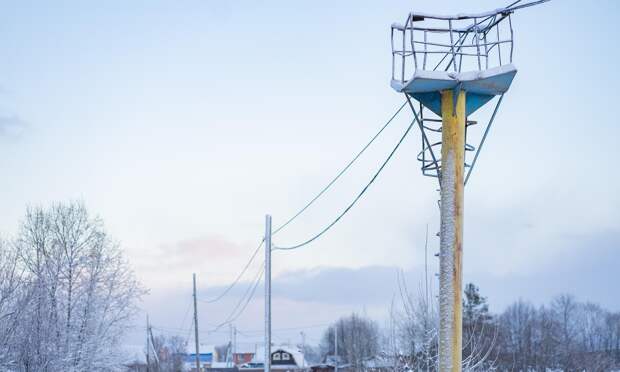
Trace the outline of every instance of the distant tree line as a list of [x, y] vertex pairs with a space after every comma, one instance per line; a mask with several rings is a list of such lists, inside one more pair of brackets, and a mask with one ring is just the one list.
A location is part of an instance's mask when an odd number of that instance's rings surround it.
[[[620, 312], [610, 312], [595, 304], [576, 301], [571, 295], [562, 295], [551, 300], [549, 304], [537, 307], [523, 300], [516, 301], [499, 314], [490, 313], [486, 296], [482, 296], [478, 287], [470, 283], [465, 286], [463, 308], [463, 371], [470, 371], [607, 371], [620, 370]], [[369, 361], [373, 360], [393, 371], [437, 371], [437, 337], [438, 319], [436, 299], [433, 295], [412, 295], [403, 287], [403, 307], [397, 310], [392, 306], [389, 326], [381, 328], [376, 321], [355, 313], [340, 318], [325, 330], [319, 345], [297, 345], [303, 351], [307, 363], [338, 363], [343, 371], [375, 371], [377, 367], [369, 368]], [[181, 338], [157, 336], [154, 341], [160, 363], [158, 367], [160, 371], [181, 371], [186, 344]], [[219, 355], [226, 355], [231, 345], [222, 345], [219, 351]]]
[[543, 371], [547, 368], [568, 371], [608, 371], [620, 369], [620, 313], [607, 311], [596, 304], [576, 301], [571, 295], [562, 295], [552, 300], [549, 305], [536, 307], [527, 302], [520, 300], [512, 304], [501, 314], [493, 319], [500, 329], [498, 341], [495, 346], [497, 355], [497, 366], [523, 371], [530, 370]]
[[[549, 304], [537, 307], [523, 300], [516, 301], [499, 314], [490, 313], [486, 296], [482, 296], [478, 287], [470, 283], [465, 286], [463, 308], [463, 371], [528, 371], [609, 371], [620, 370], [620, 312], [612, 312], [590, 302], [579, 302], [569, 295], [561, 295], [551, 300]], [[433, 295], [412, 295], [403, 287], [403, 306], [398, 311], [392, 306], [389, 326], [381, 328], [376, 321], [355, 313], [340, 318], [325, 330], [318, 345], [297, 345], [303, 351], [307, 363], [338, 363], [343, 371], [374, 371], [378, 369], [368, 367], [369, 360], [374, 360], [394, 371], [437, 371], [437, 341], [438, 317], [436, 299]], [[155, 343], [160, 362], [159, 371], [181, 371], [186, 344], [181, 338], [158, 336]], [[223, 345], [218, 350], [220, 355], [226, 355], [231, 345]]]
[[[499, 314], [492, 314], [489, 310], [487, 298], [482, 296], [477, 286], [470, 283], [465, 286], [463, 308], [463, 371], [470, 371], [587, 371], [609, 371], [620, 370], [620, 312], [612, 312], [590, 302], [580, 302], [570, 295], [561, 295], [551, 300], [549, 304], [537, 307], [524, 300], [516, 301]], [[397, 311], [392, 308], [390, 324], [381, 330], [376, 322], [356, 314], [341, 318], [325, 331], [318, 349], [306, 346], [308, 352], [318, 361], [345, 364], [354, 371], [365, 371], [365, 361], [377, 357], [396, 371], [437, 371], [437, 350], [438, 308], [434, 296], [412, 295], [403, 288], [403, 307]], [[338, 358], [335, 357], [336, 333], [338, 341]]]
[[81, 203], [54, 204], [49, 208], [29, 208], [20, 226], [16, 238], [0, 241], [0, 370], [36, 372], [55, 371], [106, 371], [121, 370], [123, 361], [122, 338], [136, 311], [136, 302], [145, 293], [124, 258], [118, 245], [107, 233], [100, 219], [92, 217]]
[[[365, 359], [378, 354], [380, 350], [380, 332], [378, 324], [372, 320], [354, 313], [349, 316], [343, 317], [337, 321], [324, 332], [319, 349], [324, 361], [327, 356], [337, 356], [333, 361], [350, 364], [356, 370], [361, 370]], [[336, 342], [338, 345], [338, 352], [336, 355]]]
[[[486, 297], [481, 296], [478, 287], [469, 283], [465, 288], [463, 310], [463, 369], [467, 371], [546, 371], [550, 370], [569, 371], [611, 371], [620, 369], [620, 312], [612, 312], [592, 303], [578, 301], [570, 295], [561, 295], [551, 300], [549, 304], [537, 307], [524, 300], [516, 301], [499, 314], [490, 314]], [[436, 370], [438, 316], [435, 301], [429, 301], [422, 295], [414, 296], [405, 292], [403, 309], [394, 316], [393, 348], [385, 353], [394, 355], [395, 370]]]

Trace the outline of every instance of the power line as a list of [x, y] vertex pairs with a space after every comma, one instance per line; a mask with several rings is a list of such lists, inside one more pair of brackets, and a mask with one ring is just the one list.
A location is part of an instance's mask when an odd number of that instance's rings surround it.
[[[304, 330], [308, 329], [325, 327], [330, 325], [329, 323], [325, 323], [323, 324], [318, 324], [302, 326], [280, 328], [272, 329], [272, 331], [277, 332], [291, 331]], [[238, 329], [238, 332], [243, 335], [250, 336], [251, 336], [250, 333], [261, 333], [265, 331], [263, 330], [244, 330], [242, 331]]]
[[223, 326], [231, 323], [238, 319], [243, 313], [252, 299], [255, 293], [256, 289], [262, 278], [265, 271], [261, 271], [259, 276], [253, 286], [254, 287], [248, 287], [251, 288], [251, 292], [247, 298], [247, 299], [243, 305], [243, 307], [239, 310], [237, 314], [233, 316], [234, 311], [233, 311], [227, 320], [216, 327], [213, 331], [216, 331]]
[[[338, 174], [312, 199], [300, 210], [283, 224], [273, 231], [274, 235], [291, 223], [313, 204], [317, 200], [346, 172], [390, 124], [402, 110], [406, 106], [407, 102], [404, 102], [389, 119], [370, 140]], [[247, 263], [232, 283], [221, 293], [217, 296], [211, 299], [197, 299], [200, 301], [206, 303], [213, 303], [219, 301], [229, 293], [239, 282], [255, 258], [264, 243], [264, 239], [262, 239], [260, 244], [255, 250]]]
[[[151, 326], [152, 329], [158, 332], [173, 335], [181, 335], [190, 334], [193, 329], [193, 319], [190, 320], [189, 328], [181, 329], [164, 327], [156, 326]], [[204, 331], [199, 331], [200, 335], [208, 336], [214, 334], [228, 334], [228, 331], [211, 331], [208, 330]]]
[[174, 334], [187, 332], [187, 330], [192, 328], [193, 323], [193, 319], [191, 324], [190, 322], [189, 328], [177, 328], [169, 327], [155, 326], [151, 325], [151, 328], [161, 332]]
[[189, 304], [188, 305], [184, 314], [184, 316], [180, 326], [181, 329], [185, 329], [183, 327], [187, 318], [187, 316], [191, 307], [192, 303], [191, 301], [187, 303]]
[[[237, 304], [233, 309], [230, 314], [226, 319], [226, 320], [218, 325], [212, 330], [213, 332], [219, 330], [221, 327], [231, 323], [240, 317], [247, 307], [249, 303], [253, 297], [257, 287], [261, 280], [263, 276], [264, 272], [264, 268], [262, 266], [256, 277], [254, 282], [250, 284], [246, 291]], [[239, 307], [243, 303], [242, 307], [239, 311]]]
[[400, 146], [408, 134], [416, 121], [417, 120], [413, 120], [404, 133], [394, 148], [368, 183], [348, 206], [341, 213], [337, 218], [324, 228], [317, 234], [303, 242], [292, 246], [284, 247], [279, 247], [279, 246], [272, 248], [275, 250], [292, 250], [300, 248], [312, 242], [317, 239], [333, 227], [343, 216], [347, 214], [350, 210], [364, 194], [377, 178]]
[[185, 345], [189, 345], [189, 340], [191, 336], [191, 331], [193, 327], [194, 323], [194, 319], [192, 318], [190, 322], [190, 326], [188, 330], [187, 331], [185, 339]]
[[211, 299], [197, 299], [200, 301], [206, 303], [213, 303], [218, 301], [224, 297], [240, 280], [247, 270], [255, 258], [258, 253], [264, 242], [263, 238], [260, 243], [253, 253], [249, 260], [245, 266], [232, 283], [219, 295]]
[[370, 140], [357, 154], [323, 189], [300, 210], [283, 224], [274, 230], [273, 235], [277, 233], [288, 225], [304, 212], [307, 209], [330, 188], [354, 163], [366, 150], [387, 127], [403, 109], [408, 102], [404, 102], [400, 107]]

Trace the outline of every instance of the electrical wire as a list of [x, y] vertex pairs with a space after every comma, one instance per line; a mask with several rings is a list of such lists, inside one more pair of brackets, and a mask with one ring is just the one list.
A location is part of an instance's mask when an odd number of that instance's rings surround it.
[[191, 335], [191, 331], [194, 326], [194, 321], [193, 317], [192, 317], [189, 329], [185, 338], [185, 345], [189, 345], [189, 340]]
[[264, 237], [258, 246], [253, 253], [249, 260], [245, 266], [232, 283], [219, 295], [211, 299], [202, 299], [198, 298], [198, 300], [204, 303], [212, 303], [216, 302], [220, 300], [238, 283], [249, 267], [255, 258], [264, 243]]
[[[263, 276], [264, 272], [264, 268], [262, 265], [256, 277], [254, 282], [250, 284], [246, 291], [224, 322], [223, 322], [218, 325], [212, 330], [209, 332], [214, 332], [218, 330], [222, 327], [233, 322], [241, 316], [247, 307], [249, 303], [252, 299], [257, 288]], [[239, 307], [243, 302], [243, 305], [239, 311]]]
[[[318, 324], [303, 326], [292, 327], [278, 328], [272, 329], [272, 332], [279, 332], [294, 331], [326, 327], [332, 325], [328, 323]], [[252, 337], [251, 333], [255, 333], [258, 335], [264, 333], [264, 329], [248, 330], [242, 330], [236, 329], [241, 334], [250, 337]]]
[[[370, 140], [338, 174], [312, 199], [299, 211], [271, 233], [274, 235], [292, 222], [306, 210], [332, 186], [355, 162], [370, 146], [396, 117], [408, 103], [404, 102], [380, 129]], [[329, 225], [315, 237], [300, 245], [294, 247], [284, 248], [274, 248], [277, 249], [295, 249], [307, 244], [321, 236], [343, 217], [361, 197], [382, 171], [394, 154], [409, 132], [413, 124], [413, 121], [407, 129], [396, 146], [371, 180], [357, 197], [334, 222]], [[253, 297], [257, 287], [264, 273], [262, 268], [253, 286], [248, 287], [248, 289], [237, 304], [227, 319], [216, 327], [213, 331], [216, 331], [226, 324], [229, 324], [238, 318], [243, 312]], [[233, 283], [219, 296], [211, 300], [200, 300], [203, 302], [215, 302], [225, 296], [240, 279], [254, 259], [264, 242], [264, 238], [242, 271]], [[243, 306], [237, 313], [238, 308], [245, 299]]]
[[[190, 319], [190, 324], [187, 324], [189, 328], [179, 329], [180, 328], [160, 327], [152, 326], [152, 329], [158, 332], [173, 335], [183, 335], [189, 332], [193, 329], [193, 319]], [[227, 330], [213, 331], [207, 330], [199, 331], [199, 335], [224, 334], [228, 334], [230, 332]], [[215, 327], [217, 324], [200, 324], [211, 327]]]
[[180, 329], [184, 329], [185, 320], [187, 319], [187, 315], [189, 314], [190, 307], [191, 308], [192, 303], [190, 300], [187, 307], [182, 321], [180, 327]]
[[416, 121], [415, 119], [408, 127], [394, 148], [368, 183], [355, 198], [340, 214], [337, 218], [324, 228], [317, 234], [303, 242], [298, 244], [286, 247], [282, 247], [278, 246], [273, 248], [273, 250], [294, 250], [302, 247], [312, 242], [320, 237], [333, 227], [344, 215], [346, 215], [374, 182], [398, 149], [410, 131]]
[[[345, 173], [370, 146], [391, 123], [402, 110], [406, 106], [407, 102], [404, 102], [388, 120], [370, 140], [338, 174], [313, 198], [300, 210], [283, 224], [273, 231], [272, 235], [274, 235], [286, 227], [305, 211], [328, 190]], [[247, 263], [232, 283], [221, 293], [217, 296], [211, 299], [202, 299], [198, 298], [198, 300], [204, 303], [213, 303], [219, 301], [229, 293], [241, 279], [255, 258], [264, 243], [264, 238], [255, 250]]]
[[276, 234], [283, 229], [293, 221], [305, 211], [331, 187], [353, 164], [367, 149], [378, 137], [396, 117], [400, 113], [407, 103], [408, 102], [404, 102], [390, 118], [370, 140], [355, 156], [323, 189], [300, 210], [294, 215], [290, 218], [284, 223], [273, 231], [272, 235]]
[[233, 315], [234, 311], [230, 315], [227, 320], [217, 326], [214, 330], [209, 332], [215, 332], [224, 326], [233, 322], [239, 318], [243, 313], [252, 299], [257, 288], [263, 276], [264, 272], [265, 271], [261, 271], [260, 275], [252, 287], [248, 287], [248, 289], [251, 288], [251, 292], [247, 298], [243, 306], [236, 315]]

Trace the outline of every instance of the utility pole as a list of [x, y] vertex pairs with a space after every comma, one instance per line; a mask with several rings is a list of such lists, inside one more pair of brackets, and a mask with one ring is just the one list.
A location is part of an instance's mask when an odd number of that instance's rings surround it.
[[272, 222], [270, 215], [266, 215], [265, 220], [265, 299], [265, 353], [264, 372], [271, 372], [271, 247]]
[[235, 356], [235, 355], [237, 352], [237, 331], [236, 326], [233, 326], [233, 343], [232, 360], [232, 364], [233, 368], [235, 367], [237, 362]]
[[338, 372], [339, 359], [338, 354], [338, 323], [336, 323], [335, 330], [335, 372]]
[[305, 346], [305, 334], [302, 330], [301, 332], [302, 344], [302, 353], [303, 357], [302, 362], [302, 368], [305, 369], [305, 353], [306, 349]]
[[226, 363], [228, 368], [232, 367], [231, 366], [233, 354], [233, 328], [232, 324], [229, 324], [229, 343], [227, 351]]
[[424, 331], [425, 335], [424, 344], [424, 352], [426, 361], [427, 371], [430, 371], [430, 360], [429, 351], [430, 347], [429, 336], [429, 329], [428, 325], [429, 317], [430, 302], [429, 295], [428, 270], [428, 222], [426, 226], [425, 243], [425, 310]]
[[149, 346], [150, 341], [149, 336], [149, 318], [147, 313], [146, 318], [146, 372], [150, 372], [150, 344]]
[[158, 353], [154, 346], [154, 339], [152, 331], [152, 328], [149, 323], [147, 326], [147, 336], [150, 341], [150, 346], [153, 350], [153, 354], [155, 363], [155, 371], [159, 371], [160, 369], [160, 363]]
[[426, 322], [428, 318], [429, 302], [429, 293], [428, 272], [428, 224], [427, 222], [426, 228], [425, 239], [425, 243], [424, 247], [425, 251], [425, 256], [424, 260], [425, 264], [425, 300], [426, 304], [425, 308], [426, 308], [425, 330], [427, 329], [426, 326]]
[[439, 301], [440, 313], [439, 348], [440, 352], [439, 365], [439, 371], [461, 371], [462, 355], [462, 274], [464, 187], [465, 138], [466, 120], [465, 113], [466, 93], [462, 90], [443, 90], [441, 94], [442, 124], [441, 173], [440, 187], [441, 191], [440, 214], [441, 218], [440, 239], [440, 292]]
[[196, 291], [196, 275], [197, 274], [193, 273], [193, 291], [194, 313], [194, 317], [195, 339], [195, 354], [196, 352], [195, 359], [197, 372], [201, 372], [200, 365], [200, 358], [198, 328], [197, 304]]

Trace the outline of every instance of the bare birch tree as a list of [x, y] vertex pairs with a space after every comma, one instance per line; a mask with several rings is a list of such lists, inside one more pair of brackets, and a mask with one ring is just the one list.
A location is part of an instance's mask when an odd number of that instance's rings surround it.
[[[108, 236], [100, 219], [91, 217], [81, 203], [54, 204], [51, 208], [32, 208], [28, 210], [14, 243], [7, 249], [3, 243], [0, 252], [0, 273], [2, 293], [9, 293], [9, 303], [0, 296], [0, 327], [8, 327], [12, 324], [16, 332], [9, 333], [1, 332], [0, 346], [10, 344], [11, 348], [4, 347], [3, 359], [8, 359], [14, 370], [32, 371], [108, 371], [121, 369], [122, 360], [120, 341], [136, 310], [136, 303], [144, 292], [124, 258], [118, 244]], [[11, 318], [14, 323], [4, 320]]]
[[379, 329], [377, 323], [370, 319], [362, 317], [354, 313], [349, 316], [341, 318], [333, 325], [328, 328], [323, 335], [322, 343], [322, 351], [325, 356], [330, 355], [335, 355], [335, 345], [336, 329], [337, 327], [338, 347], [338, 355], [343, 361], [351, 364], [355, 370], [362, 370], [364, 359], [372, 356], [376, 356], [379, 350]]
[[[402, 275], [398, 276], [401, 295], [402, 310], [395, 314], [398, 338], [396, 371], [437, 371], [438, 341], [437, 335], [439, 318], [437, 302], [432, 290], [428, 290], [421, 285], [417, 293], [410, 292]], [[494, 368], [497, 355], [495, 345], [498, 335], [498, 328], [496, 319], [489, 313], [485, 298], [481, 296], [477, 287], [472, 284], [468, 284], [465, 291], [464, 310], [463, 318], [464, 322], [463, 343], [463, 357], [462, 370], [467, 371], [488, 371]]]

